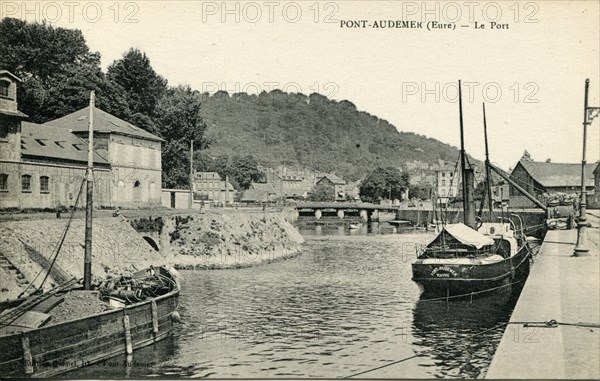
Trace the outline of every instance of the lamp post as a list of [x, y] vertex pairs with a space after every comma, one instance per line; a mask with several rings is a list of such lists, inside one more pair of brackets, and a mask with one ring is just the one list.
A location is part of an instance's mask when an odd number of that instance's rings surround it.
[[580, 211], [577, 226], [578, 232], [576, 244], [574, 251], [573, 256], [583, 256], [589, 253], [589, 249], [586, 244], [586, 230], [587, 226], [586, 209], [587, 204], [586, 185], [586, 148], [587, 126], [591, 124], [591, 120], [596, 116], [600, 108], [596, 107], [588, 107], [589, 83], [589, 79], [586, 79], [585, 84], [584, 111], [583, 134], [583, 144], [581, 188], [580, 207]]

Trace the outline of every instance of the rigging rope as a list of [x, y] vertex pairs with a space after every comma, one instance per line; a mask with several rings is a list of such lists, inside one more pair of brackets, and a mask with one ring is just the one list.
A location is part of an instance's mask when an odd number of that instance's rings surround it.
[[[444, 300], [452, 299], [461, 298], [478, 295], [489, 292], [504, 288], [511, 286], [515, 284], [521, 283], [525, 280], [520, 280], [520, 281], [508, 283], [508, 284], [495, 287], [475, 292], [468, 293], [456, 295], [440, 297], [436, 298], [420, 299], [421, 302], [439, 301]], [[517, 269], [523, 262], [514, 268]]]
[[[75, 211], [79, 201], [86, 179], [84, 178], [82, 181], [79, 191], [76, 198], [75, 203], [63, 232], [63, 233], [59, 242], [55, 248], [55, 253], [52, 262], [48, 268], [47, 272], [38, 289], [42, 289], [49, 275], [51, 270], [54, 265], [59, 254], [63, 244], [72, 221], [74, 216]], [[35, 281], [44, 270], [43, 266], [41, 269], [33, 280], [23, 292], [19, 294], [19, 298], [20, 297], [25, 294], [30, 287], [34, 285]]]

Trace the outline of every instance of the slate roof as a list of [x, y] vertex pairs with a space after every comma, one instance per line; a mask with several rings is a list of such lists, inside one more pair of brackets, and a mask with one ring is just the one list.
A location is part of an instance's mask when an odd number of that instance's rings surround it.
[[346, 184], [345, 181], [340, 178], [334, 174], [325, 174], [327, 175], [319, 176], [317, 182], [317, 183], [321, 181], [324, 178], [328, 178], [333, 184], [340, 185], [344, 185]]
[[[545, 187], [572, 187], [581, 186], [581, 163], [555, 163], [539, 162], [524, 160], [520, 160], [519, 162], [532, 178]], [[586, 186], [594, 187], [594, 180], [593, 172], [598, 163], [588, 163], [586, 166]]]
[[[87, 141], [83, 140], [66, 129], [47, 125], [42, 125], [26, 122], [22, 122], [21, 137], [22, 155], [26, 157], [42, 159], [55, 159], [87, 164], [87, 154], [88, 146]], [[109, 165], [106, 159], [95, 153], [94, 156], [94, 163]]]
[[250, 189], [254, 190], [258, 190], [267, 192], [269, 194], [276, 194], [276, 192], [272, 184], [268, 183], [257, 183], [253, 182], [250, 186]]
[[267, 190], [263, 189], [247, 189], [243, 194], [240, 201], [243, 202], [266, 202], [271, 201], [269, 196], [269, 192]]
[[[163, 139], [151, 133], [118, 118], [97, 108], [94, 108], [94, 131], [99, 132], [112, 133], [122, 135], [135, 137], [155, 141], [164, 141]], [[69, 129], [75, 132], [88, 132], [89, 106], [82, 109], [57, 119], [44, 123], [47, 125]]]

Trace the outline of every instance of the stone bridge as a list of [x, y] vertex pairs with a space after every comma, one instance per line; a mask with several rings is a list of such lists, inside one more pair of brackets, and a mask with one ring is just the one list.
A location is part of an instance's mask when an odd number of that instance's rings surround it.
[[387, 213], [389, 219], [394, 219], [399, 207], [392, 206], [378, 205], [370, 203], [336, 202], [308, 202], [298, 204], [295, 208], [298, 213], [298, 219], [311, 219], [315, 220], [328, 219], [350, 219], [361, 220], [366, 222], [382, 220], [383, 214]]

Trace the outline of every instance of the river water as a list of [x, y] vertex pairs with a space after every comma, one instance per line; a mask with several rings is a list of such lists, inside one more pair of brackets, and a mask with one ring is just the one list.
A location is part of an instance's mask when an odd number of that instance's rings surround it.
[[252, 268], [210, 271], [185, 271], [180, 301], [180, 311], [183, 321], [178, 327], [174, 336], [156, 345], [134, 352], [132, 366], [92, 366], [69, 373], [66, 377], [230, 377], [260, 378], [310, 377], [331, 378], [348, 376], [396, 361], [406, 360], [360, 376], [371, 378], [390, 378], [483, 377], [504, 331], [502, 323], [508, 321], [516, 299], [515, 294], [493, 295], [473, 300], [431, 301], [421, 299], [419, 289], [411, 280], [411, 262], [415, 256], [415, 247], [431, 239], [431, 233], [380, 234], [390, 233], [392, 229], [352, 230], [342, 227], [301, 230], [306, 239], [304, 253], [292, 259]]

